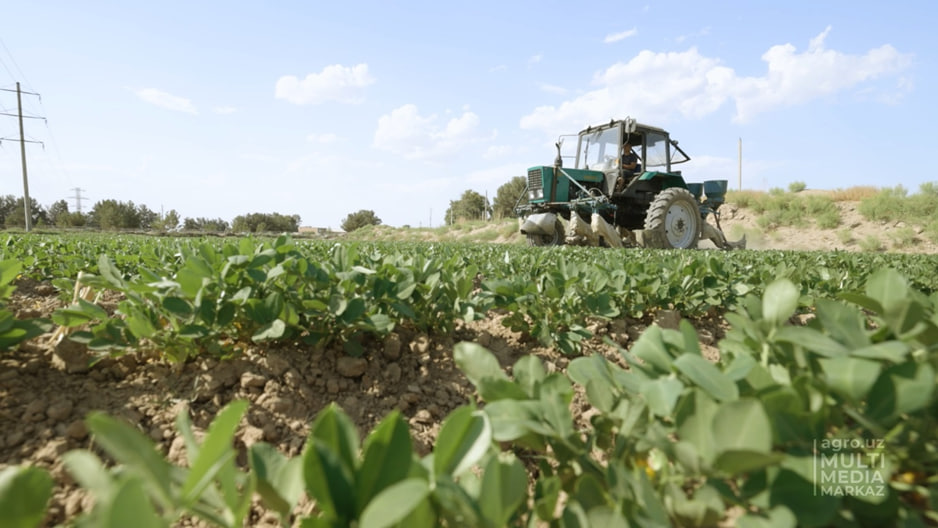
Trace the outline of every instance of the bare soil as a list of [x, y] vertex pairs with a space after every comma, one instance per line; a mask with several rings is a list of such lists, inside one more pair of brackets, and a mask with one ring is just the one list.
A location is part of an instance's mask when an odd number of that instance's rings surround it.
[[[87, 351], [67, 340], [57, 343], [51, 334], [37, 338], [0, 357], [0, 468], [27, 463], [49, 468], [57, 482], [45, 525], [52, 526], [71, 519], [92, 505], [90, 498], [78, 488], [62, 465], [62, 455], [71, 449], [95, 447], [82, 419], [93, 409], [125, 419], [154, 440], [159, 449], [174, 463], [184, 464], [184, 444], [173, 426], [178, 413], [188, 412], [196, 429], [204, 430], [223, 406], [236, 399], [247, 399], [251, 405], [235, 439], [241, 448], [259, 441], [269, 442], [291, 457], [300, 454], [315, 414], [333, 401], [340, 405], [365, 436], [386, 414], [398, 408], [409, 421], [416, 449], [423, 455], [430, 451], [443, 418], [456, 407], [474, 401], [473, 388], [453, 363], [453, 347], [460, 341], [476, 341], [493, 351], [507, 370], [521, 356], [535, 354], [553, 371], [566, 369], [569, 358], [503, 326], [499, 314], [491, 314], [484, 320], [460, 324], [451, 335], [421, 334], [400, 328], [381, 343], [372, 343], [361, 358], [348, 357], [340, 350], [311, 348], [299, 345], [276, 347], [255, 346], [240, 358], [223, 361], [204, 357], [181, 364], [169, 364], [151, 355], [132, 354], [101, 360], [89, 368]], [[777, 238], [754, 239], [755, 217], [744, 210], [731, 208], [724, 216], [724, 228], [731, 233], [735, 229], [750, 233], [751, 246], [793, 249], [835, 249], [841, 243], [832, 232], [814, 229], [780, 230]], [[662, 312], [643, 320], [622, 319], [592, 324], [591, 329], [597, 337], [587, 344], [585, 353], [599, 353], [621, 363], [621, 358], [613, 348], [601, 343], [605, 335], [626, 348], [652, 323], [675, 328], [680, 316], [674, 312]], [[54, 286], [20, 278], [10, 304], [18, 318], [46, 317], [63, 304]], [[723, 336], [727, 325], [721, 320], [692, 321], [709, 356], [716, 357], [715, 343]], [[868, 232], [886, 239], [892, 226], [870, 225], [846, 213], [846, 224], [860, 238]], [[251, 526], [277, 525], [275, 517], [256, 506], [252, 511]], [[921, 240], [914, 250], [935, 253], [934, 245]], [[586, 409], [580, 399], [575, 402], [575, 414]]]

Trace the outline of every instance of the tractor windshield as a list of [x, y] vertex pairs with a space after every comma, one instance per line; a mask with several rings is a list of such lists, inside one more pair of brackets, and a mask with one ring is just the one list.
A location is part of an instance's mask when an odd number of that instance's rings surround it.
[[577, 156], [576, 168], [606, 171], [615, 168], [619, 150], [620, 140], [620, 128], [616, 126], [609, 128], [585, 133], [580, 136], [579, 150]]

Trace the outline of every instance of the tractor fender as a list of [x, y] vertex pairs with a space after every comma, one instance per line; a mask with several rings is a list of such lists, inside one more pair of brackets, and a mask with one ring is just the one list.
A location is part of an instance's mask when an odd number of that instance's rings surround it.
[[520, 228], [520, 233], [528, 235], [551, 235], [554, 233], [557, 220], [557, 215], [553, 213], [541, 213], [531, 215], [524, 219]]

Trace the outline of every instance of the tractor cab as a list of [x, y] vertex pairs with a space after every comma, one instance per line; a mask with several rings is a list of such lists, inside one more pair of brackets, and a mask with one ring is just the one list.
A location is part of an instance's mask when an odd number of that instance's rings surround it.
[[[675, 140], [671, 140], [667, 131], [658, 128], [640, 124], [633, 119], [625, 119], [594, 127], [588, 127], [579, 134], [575, 168], [604, 172], [604, 194], [611, 196], [616, 190], [616, 182], [620, 180], [620, 191], [636, 177], [648, 172], [672, 173], [672, 166], [689, 161], [690, 157], [680, 148]], [[635, 169], [630, 170], [623, 167], [623, 158], [626, 153], [625, 145], [629, 145], [638, 158], [638, 163]]]

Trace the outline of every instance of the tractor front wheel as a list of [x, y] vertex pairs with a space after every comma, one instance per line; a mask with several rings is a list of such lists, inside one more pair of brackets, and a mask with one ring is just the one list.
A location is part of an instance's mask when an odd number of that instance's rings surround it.
[[649, 208], [645, 218], [644, 229], [644, 245], [651, 248], [672, 249], [681, 249], [696, 248], [701, 230], [701, 218], [699, 206], [693, 196], [687, 189], [672, 187], [658, 193]]
[[544, 235], [528, 234], [527, 237], [528, 244], [531, 246], [539, 246], [562, 245], [564, 244], [564, 238], [565, 238], [563, 225], [559, 219], [555, 222], [553, 233], [548, 235]]

